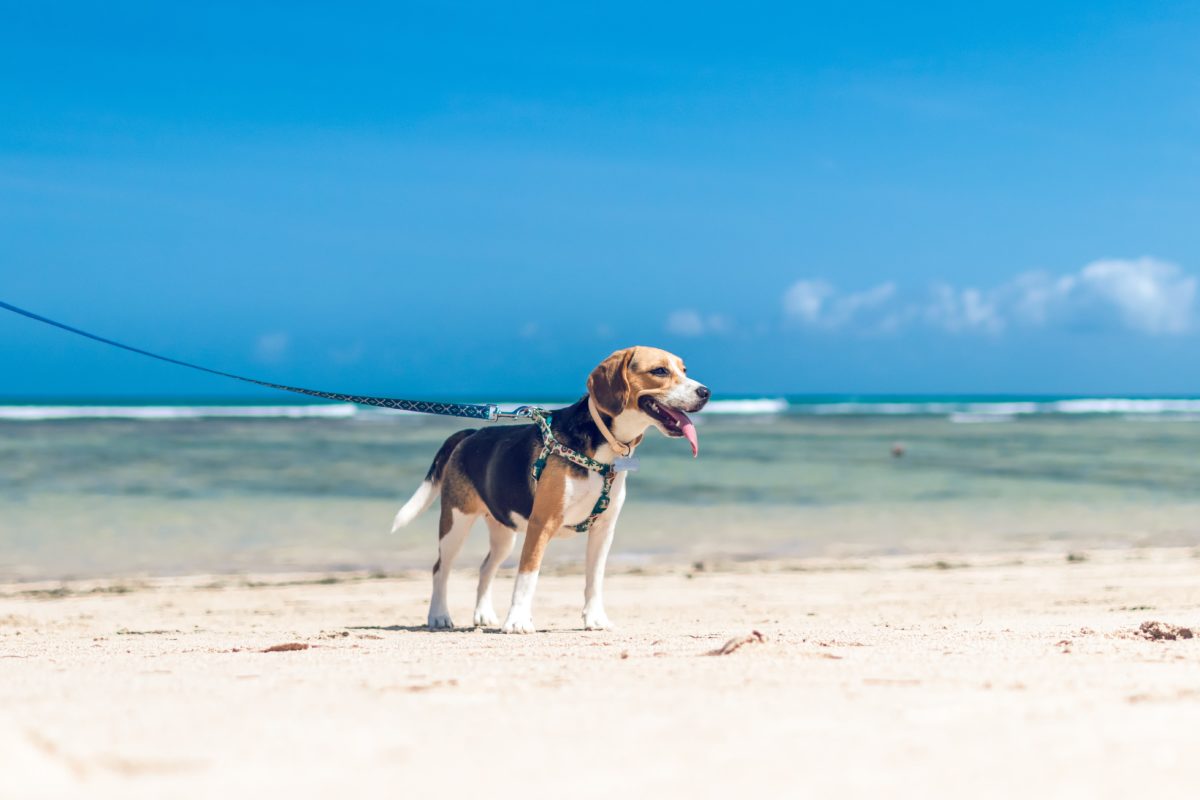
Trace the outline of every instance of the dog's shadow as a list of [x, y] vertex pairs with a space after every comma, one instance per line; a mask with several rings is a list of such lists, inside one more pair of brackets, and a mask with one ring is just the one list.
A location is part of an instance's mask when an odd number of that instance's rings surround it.
[[355, 631], [401, 632], [425, 632], [432, 633], [453, 632], [460, 629], [431, 629], [426, 625], [421, 625], [402, 625], [380, 626], [346, 626], [344, 630]]
[[[426, 625], [402, 625], [376, 626], [346, 626], [344, 630], [353, 631], [398, 632], [415, 632], [436, 634], [455, 633], [476, 633], [504, 635], [500, 629], [495, 627], [463, 627], [431, 629]], [[567, 633], [580, 632], [595, 633], [582, 627], [557, 630], [545, 629], [538, 629], [536, 633]]]
[[347, 626], [343, 629], [350, 631], [395, 632], [414, 632], [438, 634], [451, 633], [471, 633], [475, 632], [490, 633], [500, 633], [499, 628], [459, 627], [430, 629], [427, 624], [420, 625], [361, 626]]

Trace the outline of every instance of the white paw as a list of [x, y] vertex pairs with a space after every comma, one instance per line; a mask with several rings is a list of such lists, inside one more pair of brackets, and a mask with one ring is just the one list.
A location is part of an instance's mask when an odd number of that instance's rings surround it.
[[429, 629], [433, 630], [446, 629], [453, 629], [454, 625], [448, 613], [435, 613], [431, 612], [428, 617], [427, 625]]
[[499, 618], [493, 608], [489, 607], [476, 608], [474, 615], [473, 622], [476, 627], [486, 627], [490, 628], [499, 626]]
[[531, 615], [526, 612], [510, 612], [508, 616], [501, 628], [502, 633], [515, 633], [530, 634], [535, 632]]
[[593, 611], [585, 610], [583, 614], [583, 624], [585, 630], [611, 630], [613, 626], [603, 609]]

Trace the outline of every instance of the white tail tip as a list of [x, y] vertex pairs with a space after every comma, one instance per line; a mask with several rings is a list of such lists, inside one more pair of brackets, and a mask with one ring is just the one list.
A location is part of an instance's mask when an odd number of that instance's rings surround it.
[[424, 481], [414, 494], [398, 512], [394, 520], [391, 532], [396, 532], [410, 523], [423, 512], [429, 508], [435, 498], [434, 484], [429, 481]]

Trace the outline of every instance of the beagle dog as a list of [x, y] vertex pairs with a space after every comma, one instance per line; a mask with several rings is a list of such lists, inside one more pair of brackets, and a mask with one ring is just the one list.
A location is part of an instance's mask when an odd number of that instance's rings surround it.
[[[525, 534], [510, 610], [500, 630], [506, 633], [533, 633], [532, 603], [542, 558], [549, 540], [585, 523], [594, 512], [605, 484], [601, 474], [556, 454], [550, 455], [536, 481], [533, 475], [534, 464], [543, 450], [543, 436], [538, 425], [510, 425], [459, 431], [448, 438], [437, 453], [421, 486], [399, 511], [393, 524], [393, 533], [430, 507], [440, 493], [439, 557], [433, 568], [433, 587], [428, 616], [429, 629], [453, 628], [447, 604], [447, 581], [450, 568], [474, 522], [482, 516], [489, 532], [490, 550], [480, 569], [473, 625], [493, 627], [500, 623], [492, 602], [491, 584], [500, 566], [512, 550], [517, 533]], [[550, 431], [560, 445], [609, 466], [621, 455], [629, 455], [652, 426], [668, 437], [688, 439], [695, 457], [699, 452], [695, 428], [687, 414], [703, 409], [711, 394], [707, 387], [688, 377], [682, 359], [661, 349], [638, 346], [614, 352], [593, 370], [587, 382], [588, 394], [572, 405], [551, 411]], [[625, 498], [626, 471], [618, 471], [611, 483], [608, 506], [592, 520], [587, 532], [583, 625], [588, 630], [611, 628], [602, 600], [602, 580], [615, 526]]]

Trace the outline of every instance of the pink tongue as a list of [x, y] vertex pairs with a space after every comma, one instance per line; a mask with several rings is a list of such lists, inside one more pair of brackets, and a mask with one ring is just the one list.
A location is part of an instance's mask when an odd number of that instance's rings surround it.
[[682, 432], [690, 444], [693, 453], [693, 457], [698, 457], [698, 439], [694, 424], [690, 420], [682, 426]]
[[682, 412], [664, 405], [662, 408], [680, 425], [681, 431], [688, 441], [693, 452], [693, 457], [698, 457], [698, 439], [694, 424], [687, 415]]

